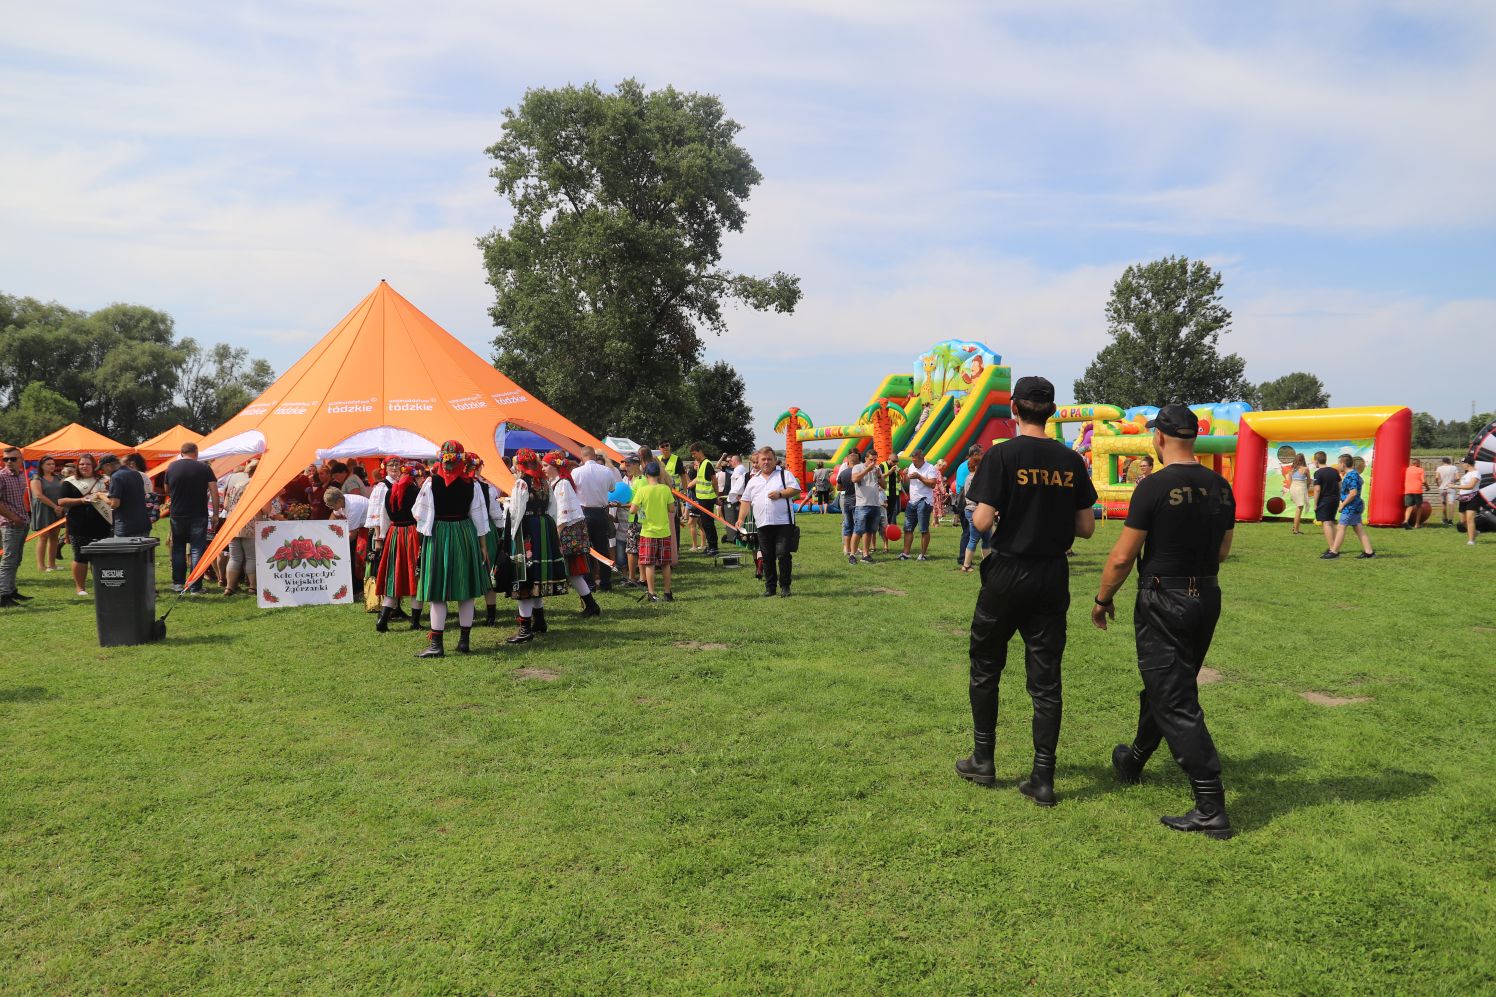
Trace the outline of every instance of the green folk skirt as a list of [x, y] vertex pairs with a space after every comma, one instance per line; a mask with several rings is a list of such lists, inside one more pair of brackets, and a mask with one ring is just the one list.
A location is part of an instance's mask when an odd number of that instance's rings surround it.
[[443, 602], [471, 600], [483, 596], [488, 590], [490, 582], [483, 563], [483, 550], [471, 519], [457, 521], [436, 521], [430, 536], [423, 539], [416, 598], [419, 602]]

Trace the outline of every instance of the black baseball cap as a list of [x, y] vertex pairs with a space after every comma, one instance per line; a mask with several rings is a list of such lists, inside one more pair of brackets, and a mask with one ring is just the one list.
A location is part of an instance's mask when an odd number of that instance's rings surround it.
[[1146, 428], [1155, 429], [1167, 436], [1180, 439], [1196, 439], [1199, 429], [1199, 420], [1195, 413], [1186, 406], [1177, 403], [1163, 406], [1152, 420], [1146, 422]]
[[1053, 403], [1055, 397], [1053, 384], [1047, 379], [1039, 376], [1026, 376], [1018, 379], [1011, 392], [1011, 399], [1015, 401], [1023, 401], [1044, 404]]
[[107, 464], [116, 464], [120, 463], [120, 459], [118, 456], [111, 454], [105, 454], [100, 457], [98, 463], [100, 467]]

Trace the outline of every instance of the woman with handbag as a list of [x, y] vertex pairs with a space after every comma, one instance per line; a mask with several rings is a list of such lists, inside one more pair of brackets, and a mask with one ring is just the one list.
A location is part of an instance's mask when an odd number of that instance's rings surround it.
[[582, 599], [582, 617], [598, 616], [601, 612], [588, 581], [590, 571], [588, 563], [590, 540], [583, 509], [572, 480], [570, 463], [566, 455], [559, 451], [553, 451], [544, 458], [543, 467], [553, 497], [560, 553], [565, 560], [570, 584]]
[[514, 460], [515, 481], [507, 506], [507, 519], [511, 532], [511, 597], [517, 601], [518, 631], [506, 641], [513, 644], [530, 642], [535, 634], [547, 632], [543, 601], [544, 596], [561, 594], [567, 587], [567, 565], [560, 553], [560, 543], [555, 517], [554, 497], [537, 454], [527, 448], [519, 451]]

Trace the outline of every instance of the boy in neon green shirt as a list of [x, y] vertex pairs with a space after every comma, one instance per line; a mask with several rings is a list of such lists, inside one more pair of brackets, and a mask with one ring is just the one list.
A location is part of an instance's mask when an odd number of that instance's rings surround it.
[[643, 467], [647, 482], [635, 485], [630, 509], [631, 514], [639, 523], [638, 564], [643, 570], [649, 601], [658, 602], [661, 598], [655, 593], [656, 567], [664, 566], [664, 601], [673, 601], [672, 582], [673, 539], [672, 530], [674, 497], [669, 487], [661, 483], [662, 469], [658, 461], [651, 460]]

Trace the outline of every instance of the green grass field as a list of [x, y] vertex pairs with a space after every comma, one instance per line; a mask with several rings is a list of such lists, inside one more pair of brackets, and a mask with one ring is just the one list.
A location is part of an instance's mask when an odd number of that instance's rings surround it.
[[[91, 604], [74, 598], [65, 573], [37, 576], [30, 548], [22, 580], [33, 608], [0, 611], [5, 650], [0, 668], [0, 991], [782, 992], [1475, 993], [1496, 987], [1492, 662], [1496, 662], [1496, 539], [1467, 549], [1451, 530], [1375, 531], [1379, 559], [1320, 562], [1321, 539], [1274, 524], [1241, 527], [1223, 578], [1226, 606], [1202, 699], [1222, 757], [1236, 839], [1220, 843], [1165, 831], [1157, 816], [1189, 809], [1187, 780], [1162, 751], [1138, 788], [1114, 785], [1108, 752], [1131, 734], [1138, 686], [1125, 591], [1112, 633], [1091, 629], [1086, 611], [1116, 523], [1104, 524], [1076, 559], [1056, 809], [1040, 810], [1011, 788], [1029, 765], [1029, 713], [1019, 653], [1012, 655], [999, 727], [999, 789], [962, 783], [951, 767], [970, 748], [964, 636], [977, 581], [953, 571], [954, 530], [936, 530], [933, 562], [850, 567], [837, 557], [836, 518], [807, 519], [795, 599], [760, 599], [750, 571], [688, 566], [673, 606], [605, 595], [603, 618], [580, 626], [574, 596], [551, 601], [551, 635], [517, 650], [480, 627], [474, 656], [417, 663], [418, 635], [373, 633], [373, 618], [347, 606], [261, 612], [243, 598], [184, 600], [162, 645], [98, 649]], [[1320, 706], [1304, 692], [1351, 702]]]

